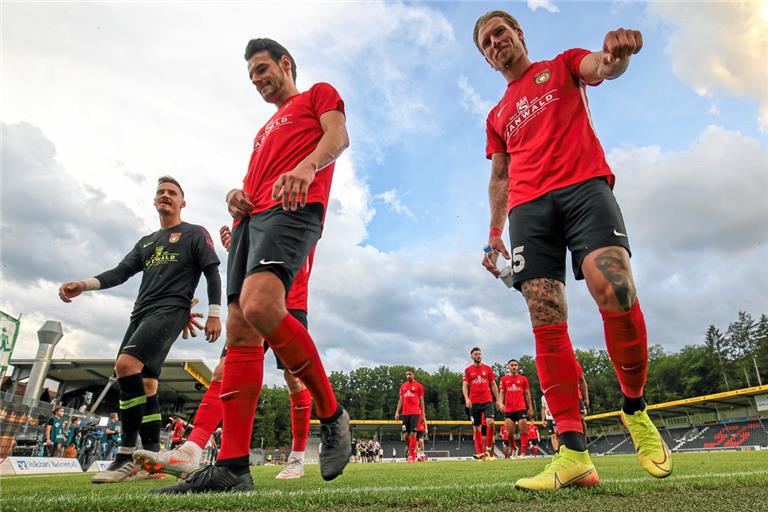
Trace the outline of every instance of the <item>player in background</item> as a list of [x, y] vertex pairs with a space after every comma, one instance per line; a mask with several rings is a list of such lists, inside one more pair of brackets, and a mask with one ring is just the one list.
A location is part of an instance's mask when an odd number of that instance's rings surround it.
[[537, 425], [531, 421], [527, 423], [527, 428], [528, 440], [529, 442], [528, 447], [535, 458], [538, 456], [538, 447], [540, 442], [540, 438], [539, 429]]
[[520, 434], [520, 455], [524, 457], [528, 442], [527, 425], [527, 418], [532, 418], [534, 413], [531, 399], [529, 382], [526, 376], [518, 373], [519, 363], [515, 358], [508, 361], [508, 373], [501, 378], [500, 387], [500, 392], [498, 396], [498, 410], [505, 412], [505, 424], [510, 445], [513, 455], [515, 451], [515, 427], [517, 424]]
[[408, 450], [407, 463], [413, 463], [417, 461], [417, 428], [420, 421], [423, 421], [425, 412], [424, 395], [423, 386], [415, 380], [414, 370], [411, 368], [406, 369], [406, 380], [401, 386], [399, 392], [399, 397], [394, 418], [397, 420], [402, 418], [402, 428], [404, 441]]
[[512, 448], [508, 434], [506, 423], [502, 423], [500, 430], [500, 434], [502, 438], [502, 450], [506, 459], [512, 457], [513, 453], [516, 453], [517, 447]]
[[546, 397], [542, 394], [541, 401], [541, 417], [546, 426], [547, 431], [550, 437], [550, 443], [553, 451], [557, 452], [559, 449], [559, 440], [553, 417], [546, 401]]
[[176, 416], [171, 418], [171, 421], [167, 428], [172, 430], [170, 448], [173, 449], [180, 445], [184, 442], [183, 436], [186, 429], [188, 423], [180, 417]]
[[[559, 488], [568, 485], [587, 487], [600, 484], [597, 472], [588, 453], [578, 403], [578, 373], [568, 329], [565, 290], [566, 251], [570, 250], [575, 279], [584, 280], [602, 315], [607, 348], [623, 393], [622, 415], [632, 437], [642, 467], [654, 477], [668, 477], [672, 469], [670, 452], [647, 413], [643, 396], [648, 364], [647, 333], [630, 265], [630, 245], [621, 212], [612, 191], [614, 179], [592, 125], [586, 97], [586, 87], [620, 77], [629, 65], [630, 57], [642, 48], [642, 37], [639, 31], [620, 29], [606, 33], [601, 51], [570, 49], [550, 60], [531, 62], [523, 31], [515, 18], [503, 11], [491, 11], [478, 18], [473, 33], [474, 42], [486, 61], [503, 76], [506, 85], [502, 99], [488, 114], [486, 125], [486, 157], [491, 160], [491, 177], [489, 185], [490, 231], [483, 266], [497, 278], [501, 276], [496, 262], [499, 254], [512, 263], [512, 285], [523, 294], [529, 309], [536, 346], [537, 373], [559, 431], [561, 445], [551, 464], [537, 476], [517, 480], [516, 487], [533, 491]], [[508, 216], [511, 256], [501, 237]]]
[[[193, 429], [187, 440], [179, 449], [160, 452], [145, 450], [137, 450], [132, 457], [149, 473], [167, 473], [184, 479], [202, 464], [202, 455], [207, 441], [212, 436], [222, 419], [222, 405], [219, 397], [226, 355], [226, 346], [214, 370], [210, 385], [202, 399], [195, 416]], [[289, 392], [291, 408], [292, 449], [282, 471], [274, 478], [279, 479], [292, 479], [304, 477], [304, 454], [309, 436], [311, 413], [311, 396], [301, 381], [286, 370], [279, 359], [275, 357], [278, 369], [282, 370]], [[310, 254], [306, 264], [298, 272], [286, 301], [286, 305], [290, 314], [304, 323], [306, 322], [307, 310], [308, 281], [314, 257], [314, 249]], [[227, 226], [222, 226], [219, 233], [223, 247], [229, 252], [233, 231]], [[188, 335], [195, 336], [195, 327], [201, 327], [194, 321], [194, 312], [186, 329]], [[227, 294], [229, 301], [236, 300], [240, 289], [230, 287]], [[235, 231], [238, 237], [243, 236], [247, 223], [242, 225], [236, 222]], [[217, 451], [221, 443], [217, 442]], [[156, 492], [163, 492], [161, 488]]]
[[95, 277], [63, 284], [59, 289], [59, 298], [68, 303], [85, 291], [111, 288], [123, 283], [136, 273], [143, 272], [141, 283], [128, 328], [119, 349], [115, 364], [120, 392], [119, 415], [123, 428], [121, 443], [115, 458], [108, 468], [95, 474], [91, 480], [95, 483], [116, 483], [134, 475], [140, 468], [131, 460], [140, 434], [144, 448], [160, 450], [161, 416], [157, 396], [158, 380], [162, 366], [172, 345], [188, 322], [193, 295], [202, 273], [206, 276], [209, 308], [205, 329], [206, 339], [210, 342], [215, 341], [221, 333], [220, 314], [221, 281], [218, 272], [219, 260], [213, 248], [213, 242], [205, 228], [181, 221], [181, 209], [186, 206], [183, 190], [177, 181], [169, 176], [159, 177], [153, 204], [159, 216], [160, 230], [141, 238], [118, 266]]
[[427, 422], [425, 417], [426, 416], [422, 414], [419, 419], [416, 431], [417, 445], [417, 449], [418, 453], [416, 458], [417, 462], [422, 462], [426, 461], [425, 446], [425, 437], [429, 434]]
[[[494, 405], [498, 400], [499, 394], [493, 371], [490, 366], [482, 364], [482, 353], [479, 347], [473, 347], [470, 352], [473, 363], [465, 369], [462, 385], [462, 391], [466, 406], [469, 410], [473, 423], [473, 429], [475, 450], [474, 459], [479, 460], [495, 460], [494, 447], [495, 428], [494, 417]], [[483, 416], [485, 417], [486, 429], [485, 444], [482, 433]]]

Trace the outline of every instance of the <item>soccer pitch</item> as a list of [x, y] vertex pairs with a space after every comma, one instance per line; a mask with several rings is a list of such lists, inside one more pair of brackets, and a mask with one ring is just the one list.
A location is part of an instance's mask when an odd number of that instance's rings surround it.
[[257, 491], [252, 493], [175, 496], [157, 496], [145, 494], [147, 488], [174, 483], [174, 479], [131, 482], [113, 485], [93, 485], [89, 481], [91, 475], [9, 477], [0, 479], [0, 508], [3, 512], [56, 511], [210, 511], [241, 510], [298, 511], [331, 510], [399, 510], [411, 508], [423, 511], [473, 510], [578, 511], [688, 511], [707, 512], [715, 510], [768, 511], [768, 452], [674, 454], [675, 468], [672, 476], [664, 480], [656, 480], [645, 474], [632, 456], [595, 457], [595, 462], [601, 477], [601, 486], [594, 489], [570, 489], [533, 495], [515, 490], [513, 485], [516, 478], [529, 475], [543, 468], [550, 459], [500, 460], [489, 462], [430, 462], [411, 465], [386, 463], [349, 465], [342, 476], [333, 482], [322, 482], [317, 466], [308, 466], [306, 478], [292, 481], [278, 481], [273, 478], [281, 468], [276, 466], [252, 468]]

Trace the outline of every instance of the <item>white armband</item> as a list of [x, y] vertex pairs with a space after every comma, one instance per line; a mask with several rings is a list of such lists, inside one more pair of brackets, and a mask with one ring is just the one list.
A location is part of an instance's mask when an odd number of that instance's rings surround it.
[[82, 281], [84, 283], [84, 287], [85, 291], [89, 291], [98, 290], [101, 288], [101, 284], [99, 280], [95, 277], [91, 277], [86, 279]]
[[209, 307], [208, 316], [211, 317], [216, 317], [216, 318], [220, 317], [221, 307], [220, 305], [216, 304], [210, 304]]

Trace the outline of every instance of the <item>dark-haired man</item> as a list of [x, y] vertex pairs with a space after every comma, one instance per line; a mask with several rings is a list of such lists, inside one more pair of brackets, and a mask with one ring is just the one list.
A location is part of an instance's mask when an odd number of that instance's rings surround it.
[[501, 378], [498, 405], [498, 410], [505, 412], [505, 424], [511, 450], [514, 457], [516, 451], [515, 440], [515, 425], [517, 425], [520, 433], [520, 455], [524, 457], [528, 442], [527, 419], [533, 417], [533, 409], [529, 383], [526, 376], [518, 373], [519, 362], [512, 358], [508, 363], [508, 373]]
[[[241, 243], [233, 237], [230, 248], [227, 281], [228, 295], [227, 350], [221, 387], [223, 425], [222, 442], [216, 463], [194, 473], [168, 492], [204, 492], [254, 489], [248, 465], [248, 455], [254, 414], [262, 386], [264, 358], [263, 337], [292, 375], [300, 379], [310, 391], [321, 426], [322, 450], [319, 457], [321, 475], [326, 481], [336, 478], [348, 463], [351, 439], [348, 415], [337, 402], [316, 347], [305, 326], [287, 311], [285, 299], [297, 273], [321, 235], [333, 173], [334, 162], [348, 145], [343, 100], [330, 84], [318, 83], [302, 94], [295, 86], [296, 63], [285, 47], [270, 39], [262, 38], [249, 41], [245, 54], [249, 79], [265, 101], [276, 106], [277, 111], [257, 133], [242, 189], [231, 190], [226, 198], [230, 214], [241, 223], [247, 222], [247, 243]], [[241, 290], [235, 300], [229, 300], [233, 286]]]
[[123, 283], [136, 273], [144, 272], [128, 329], [120, 346], [115, 366], [120, 392], [119, 414], [122, 425], [121, 445], [114, 460], [107, 469], [96, 474], [91, 480], [95, 483], [114, 483], [122, 481], [137, 472], [139, 468], [132, 460], [139, 434], [146, 449], [159, 450], [161, 418], [157, 396], [158, 380], [162, 366], [172, 345], [189, 321], [191, 302], [201, 274], [206, 276], [209, 307], [209, 312], [205, 327], [206, 340], [214, 342], [222, 331], [219, 319], [220, 308], [221, 282], [218, 271], [219, 260], [214, 250], [212, 239], [204, 227], [181, 221], [181, 209], [186, 206], [183, 190], [177, 181], [169, 176], [163, 176], [158, 181], [154, 202], [160, 221], [160, 230], [141, 238], [118, 266], [95, 277], [63, 284], [59, 289], [59, 298], [68, 303], [85, 291], [111, 288]]
[[[622, 415], [634, 441], [641, 464], [653, 476], [662, 478], [672, 471], [670, 452], [646, 412], [643, 393], [647, 372], [647, 334], [630, 267], [628, 238], [621, 212], [612, 192], [614, 178], [593, 128], [586, 100], [586, 86], [617, 78], [626, 70], [631, 56], [642, 49], [642, 37], [639, 31], [620, 29], [606, 33], [601, 52], [571, 49], [548, 61], [531, 62], [522, 30], [516, 19], [504, 11], [490, 11], [476, 20], [473, 41], [488, 63], [503, 76], [507, 84], [502, 100], [488, 114], [486, 155], [492, 162], [489, 196], [491, 209], [489, 248], [482, 265], [497, 278], [501, 275], [495, 264], [500, 253], [512, 263], [514, 288], [523, 293], [530, 313], [536, 344], [536, 363], [541, 386], [555, 420], [562, 446], [550, 465], [538, 476], [518, 480], [517, 487], [530, 490], [553, 489], [568, 485], [597, 486], [600, 480], [587, 451], [579, 409], [577, 366], [567, 328], [567, 310], [564, 287], [566, 249], [571, 251], [575, 279], [584, 279], [602, 315], [607, 347], [624, 395]], [[510, 256], [501, 238], [507, 215], [512, 252]]]
[[419, 424], [424, 418], [425, 411], [423, 386], [415, 380], [414, 370], [409, 367], [406, 371], [406, 381], [400, 386], [399, 397], [394, 418], [397, 420], [402, 417], [402, 427], [404, 439], [408, 452], [407, 463], [416, 463], [418, 438], [417, 433]]
[[[482, 363], [482, 353], [479, 347], [473, 347], [470, 352], [473, 363], [465, 369], [462, 385], [462, 391], [465, 401], [465, 405], [469, 409], [473, 424], [475, 452], [474, 456], [475, 460], [495, 460], [494, 445], [495, 432], [494, 411], [494, 405], [498, 400], [498, 389], [493, 371], [491, 367]], [[483, 442], [482, 429], [484, 419], [486, 430], [485, 445]]]

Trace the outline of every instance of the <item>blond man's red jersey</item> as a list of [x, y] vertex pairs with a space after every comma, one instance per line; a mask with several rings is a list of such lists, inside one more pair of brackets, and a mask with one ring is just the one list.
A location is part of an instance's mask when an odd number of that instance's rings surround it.
[[615, 180], [594, 130], [586, 96], [586, 84], [580, 74], [579, 65], [589, 51], [582, 49], [570, 49], [551, 60], [532, 63], [522, 76], [509, 83], [502, 99], [490, 112], [486, 121], [486, 155], [489, 160], [494, 153], [505, 153], [509, 155], [509, 178], [508, 209], [533, 200], [549, 192], [597, 177], [606, 177], [611, 188]]
[[505, 408], [505, 413], [514, 412], [528, 409], [525, 400], [524, 392], [529, 389], [529, 383], [527, 377], [518, 373], [516, 376], [504, 375], [501, 380], [500, 391], [504, 396]]
[[421, 384], [415, 380], [412, 382], [406, 382], [401, 385], [400, 390], [400, 396], [402, 399], [402, 415], [421, 415], [420, 399], [424, 394], [423, 388]]
[[463, 381], [469, 383], [469, 396], [471, 403], [476, 404], [486, 403], [492, 401], [492, 397], [490, 389], [490, 383], [496, 380], [493, 371], [490, 366], [484, 364], [476, 365], [472, 364], [464, 370], [464, 377]]
[[[272, 188], [279, 176], [294, 169], [302, 160], [315, 150], [324, 132], [320, 123], [320, 118], [324, 113], [335, 110], [344, 113], [344, 104], [339, 94], [329, 83], [319, 83], [312, 86], [308, 91], [294, 95], [285, 101], [256, 135], [247, 174], [244, 180], [243, 189], [254, 205], [252, 214], [267, 210], [279, 204], [271, 198]], [[320, 203], [326, 208], [335, 164], [331, 164], [317, 173], [308, 190], [307, 203]]]

